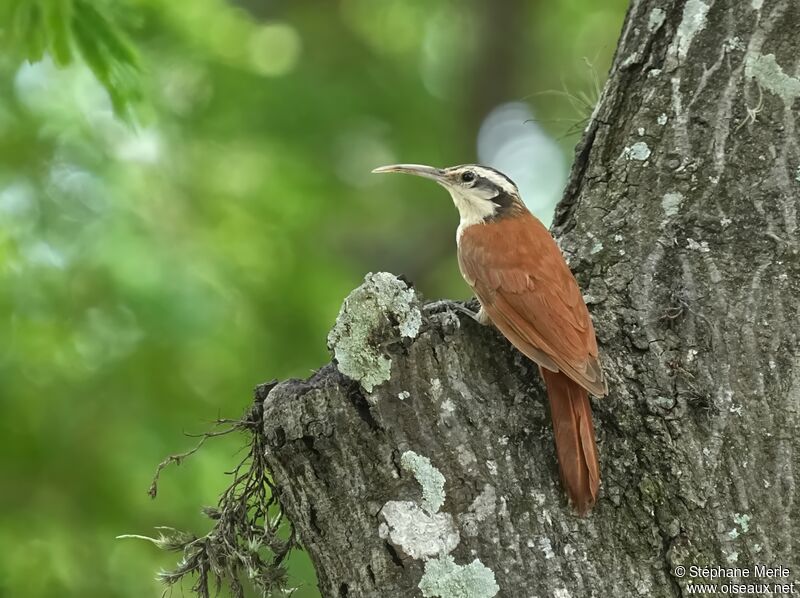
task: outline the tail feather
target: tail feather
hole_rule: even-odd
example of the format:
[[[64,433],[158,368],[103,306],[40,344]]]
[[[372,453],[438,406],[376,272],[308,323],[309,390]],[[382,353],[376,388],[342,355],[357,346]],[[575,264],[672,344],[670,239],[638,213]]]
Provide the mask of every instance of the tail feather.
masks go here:
[[[575,510],[584,516],[596,502],[600,485],[599,464],[590,404],[587,391],[563,373],[539,368],[546,384],[554,430],[556,449],[562,483]]]

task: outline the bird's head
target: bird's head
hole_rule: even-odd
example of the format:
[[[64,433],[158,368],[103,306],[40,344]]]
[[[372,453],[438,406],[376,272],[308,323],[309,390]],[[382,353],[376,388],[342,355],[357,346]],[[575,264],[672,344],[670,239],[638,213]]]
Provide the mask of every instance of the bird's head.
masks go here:
[[[396,164],[373,169],[372,173],[402,173],[415,175],[433,180],[448,190],[459,212],[462,228],[511,215],[521,210],[526,210],[516,186],[507,176],[492,168],[478,165],[461,165],[443,169],[423,165],[407,164]]]

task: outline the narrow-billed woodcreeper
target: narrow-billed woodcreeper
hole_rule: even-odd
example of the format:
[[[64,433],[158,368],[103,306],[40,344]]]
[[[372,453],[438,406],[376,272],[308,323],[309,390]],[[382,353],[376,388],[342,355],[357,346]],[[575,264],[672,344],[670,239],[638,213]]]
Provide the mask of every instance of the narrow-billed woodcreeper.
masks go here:
[[[469,314],[482,324],[493,324],[515,347],[538,365],[547,387],[561,480],[574,509],[580,514],[586,514],[596,502],[600,483],[599,463],[588,393],[601,397],[608,393],[601,365],[592,322],[578,285],[549,231],[525,206],[515,184],[506,176],[491,167],[466,165],[442,169],[422,165],[400,164],[374,169],[376,173],[406,173],[434,180],[448,190],[460,215],[457,237],[458,261],[463,277],[476,294],[481,307],[477,314]]]

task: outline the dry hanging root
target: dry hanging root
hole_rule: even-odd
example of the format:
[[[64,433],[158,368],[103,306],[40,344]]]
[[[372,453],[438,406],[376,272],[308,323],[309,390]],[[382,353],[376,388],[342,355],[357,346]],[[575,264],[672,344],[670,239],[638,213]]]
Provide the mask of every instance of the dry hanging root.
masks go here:
[[[157,494],[158,479],[163,469],[171,464],[178,465],[201,448],[207,439],[236,432],[246,432],[249,436],[247,454],[229,474],[234,479],[221,496],[216,507],[204,507],[203,511],[215,524],[206,535],[199,536],[169,527],[160,527],[158,538],[130,534],[119,537],[144,539],[152,542],[160,548],[183,553],[183,557],[174,570],[160,572],[158,576],[170,589],[188,576],[196,578],[191,588],[198,596],[209,598],[212,586],[216,593],[226,583],[235,597],[244,597],[242,577],[249,579],[252,586],[264,596],[290,593],[284,562],[291,550],[297,546],[293,525],[285,518],[267,469],[263,431],[263,401],[277,381],[257,386],[253,404],[241,420],[218,420],[215,425],[227,428],[202,434],[197,445],[187,452],[170,456],[160,463],[148,492],[153,499]]]

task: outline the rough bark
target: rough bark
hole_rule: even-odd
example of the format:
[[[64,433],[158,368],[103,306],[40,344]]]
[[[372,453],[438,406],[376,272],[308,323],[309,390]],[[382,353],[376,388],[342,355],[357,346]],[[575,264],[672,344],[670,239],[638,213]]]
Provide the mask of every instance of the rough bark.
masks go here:
[[[585,520],[570,513],[559,484],[546,401],[536,369],[493,330],[442,309],[426,311],[402,280],[375,274],[347,299],[330,339],[337,360],[306,381],[289,381],[272,388],[264,403],[267,456],[282,503],[317,568],[324,596],[403,596],[480,597],[684,595],[693,578],[675,575],[676,566],[749,567],[759,564],[788,567],[789,577],[763,581],[790,583],[800,575],[800,501],[796,500],[800,430],[800,261],[797,228],[800,164],[796,117],[800,90],[800,4],[791,0],[703,1],[637,0],[630,7],[607,85],[580,147],[553,229],[590,303],[609,381],[610,396],[593,402],[602,468],[601,500]]]

